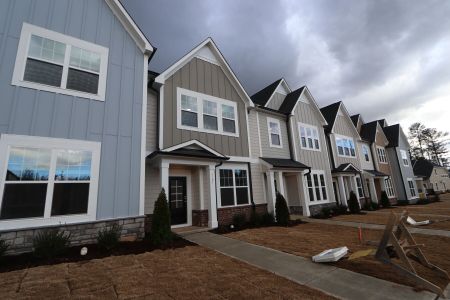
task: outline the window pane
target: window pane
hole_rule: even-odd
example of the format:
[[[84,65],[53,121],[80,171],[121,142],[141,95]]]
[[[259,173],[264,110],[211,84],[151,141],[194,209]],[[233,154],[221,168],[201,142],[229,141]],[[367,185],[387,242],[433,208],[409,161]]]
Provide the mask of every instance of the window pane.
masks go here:
[[[344,155],[344,152],[342,147],[340,146],[338,146],[338,152],[340,155]]]
[[[6,181],[44,181],[48,180],[50,164],[50,150],[44,149],[28,148],[12,147],[10,151],[6,177]]]
[[[30,41],[30,45],[28,55],[34,58],[40,59],[44,59],[50,61],[60,64],[64,63],[64,58],[65,54],[66,46],[65,44],[48,39],[33,35],[32,34]]]
[[[234,172],[235,172],[235,182],[236,186],[247,186],[247,171],[245,170],[236,169]]]
[[[197,112],[197,98],[185,95],[181,95],[181,109],[184,110],[193,112]]]
[[[317,187],[314,189],[316,190],[316,194],[317,200],[319,200],[320,202],[321,198],[320,193],[320,189],[321,188]]]
[[[311,138],[308,138],[308,147],[312,149],[313,147],[313,142]]]
[[[300,127],[301,137],[306,137],[305,128],[304,127]]]
[[[230,169],[220,169],[220,185],[221,187],[225,187],[234,186],[233,183],[233,171]]]
[[[232,188],[222,188],[220,189],[221,195],[221,206],[227,206],[234,205],[234,189]]]
[[[302,147],[306,147],[306,138],[305,137],[301,137]]]
[[[247,204],[249,203],[248,193],[248,189],[247,187],[243,188],[242,187],[240,188],[236,188],[236,192],[237,202],[238,205]]]
[[[54,216],[58,215],[81,214],[87,214],[89,191],[89,183],[56,183],[54,186],[53,200],[52,205],[51,215]]]
[[[351,156],[355,156],[355,149],[353,148],[350,149],[351,153]]]
[[[72,46],[71,50],[70,59],[70,65],[79,68],[96,72],[100,72],[100,63],[101,59],[100,54],[83,49],[76,47]]]
[[[182,125],[194,127],[198,127],[197,113],[188,111],[181,111],[181,115],[182,119],[181,118]]]
[[[271,133],[279,133],[279,128],[278,124],[273,122],[269,122],[270,130]]]
[[[70,89],[89,93],[94,94],[98,94],[99,75],[75,69],[69,68],[67,82],[67,88]]]
[[[345,155],[350,156],[349,148],[345,147],[344,149],[345,153]]]
[[[205,129],[218,130],[218,126],[217,117],[215,117],[207,115],[203,115],[203,119],[204,127]]]
[[[327,195],[326,188],[324,187],[322,187],[322,190],[323,200],[326,200],[327,199]]]
[[[44,213],[47,185],[46,183],[32,184],[12,184],[8,183],[4,185],[3,200],[1,210],[0,219],[10,219],[36,217],[43,217]]]
[[[222,104],[222,117],[224,118],[231,119],[235,119],[234,108],[233,106],[229,106],[229,105]]]
[[[235,125],[235,121],[233,120],[223,119],[223,131],[226,132],[234,133],[236,132]]]
[[[317,174],[313,174],[314,181],[314,185],[317,187],[318,185],[319,187],[318,176]]]
[[[308,188],[309,195],[309,199],[310,201],[314,201],[315,200],[314,195],[314,193],[313,188]]]
[[[203,113],[210,115],[218,116],[217,115],[217,104],[214,102],[209,101],[205,100],[203,102]]]
[[[28,57],[26,64],[24,75],[24,80],[27,81],[39,83],[52,86],[60,87],[61,85],[62,72],[63,68],[62,66],[29,58]]]
[[[86,151],[60,150],[57,154],[57,162],[55,174],[55,180],[60,181],[70,180],[71,181],[90,180],[90,178],[92,155],[90,151]]]
[[[319,146],[319,140],[317,139],[314,140],[315,144],[315,148],[317,149],[321,148]]]
[[[278,134],[271,134],[271,143],[274,145],[281,145],[280,140],[280,138]]]
[[[308,187],[312,187],[312,181],[311,176],[309,173],[307,176],[306,174],[307,182]]]

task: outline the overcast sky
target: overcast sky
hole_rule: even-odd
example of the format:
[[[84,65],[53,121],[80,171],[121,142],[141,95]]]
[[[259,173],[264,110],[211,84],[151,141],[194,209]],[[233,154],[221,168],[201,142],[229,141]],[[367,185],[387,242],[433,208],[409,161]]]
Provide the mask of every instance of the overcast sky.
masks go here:
[[[322,1],[276,0],[121,0],[124,5],[154,46],[158,49],[150,65],[150,69],[161,72],[207,37],[212,36],[250,96],[254,93],[279,78],[284,76],[292,90],[306,84],[321,107],[339,100],[343,101],[351,114],[361,113],[366,122],[385,117],[390,124],[400,123],[405,130],[412,122],[419,121],[430,127],[450,131],[450,30],[450,1],[411,0],[397,1],[326,0]]]

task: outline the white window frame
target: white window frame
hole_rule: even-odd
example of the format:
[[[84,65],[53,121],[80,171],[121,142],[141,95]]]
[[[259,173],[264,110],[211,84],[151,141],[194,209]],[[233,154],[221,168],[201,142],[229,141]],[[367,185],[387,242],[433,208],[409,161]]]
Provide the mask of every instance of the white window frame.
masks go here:
[[[74,223],[93,221],[96,220],[97,201],[101,143],[88,141],[28,136],[16,135],[2,134],[0,140],[0,210],[2,206],[4,186],[5,186],[7,169],[9,156],[10,147],[25,147],[45,149],[50,149],[52,152],[52,159],[50,169],[44,213],[44,217],[36,217],[16,219],[0,220],[0,229],[16,229]],[[88,151],[92,153],[91,172],[87,214],[83,214],[60,216],[51,216],[51,211],[53,195],[54,179],[54,171],[56,167],[56,159],[55,153],[59,150],[73,150]]]
[[[408,185],[412,198],[417,198],[418,196],[418,194],[414,184],[414,180],[411,178],[407,178]]]
[[[356,176],[355,179],[356,183],[356,187],[358,195],[358,197],[359,199],[364,198],[364,194],[363,187],[362,178],[360,176]]]
[[[105,101],[106,88],[107,70],[109,49],[98,45],[43,28],[33,25],[27,23],[23,23],[14,69],[12,80],[11,84],[17,86],[68,95],[102,101]],[[66,44],[65,58],[63,65],[63,70],[62,74],[61,87],[57,87],[23,80],[30,42],[32,34],[34,35]],[[98,90],[96,94],[68,89],[66,87],[70,58],[70,52],[72,46],[100,54],[101,58],[99,77]],[[70,68],[85,71],[85,70],[70,66]],[[96,74],[97,72],[88,71]]]
[[[386,151],[384,147],[378,146],[376,146],[378,162],[382,164],[388,164]]]
[[[239,137],[239,125],[238,118],[237,103],[232,101],[196,92],[183,88],[177,87],[177,129],[201,132],[230,136],[235,137]],[[197,98],[197,122],[198,120],[197,127],[182,125],[181,118],[181,96],[183,95]],[[203,100],[217,103],[217,110],[218,130],[205,129],[203,119]],[[222,104],[232,106],[234,110],[235,122],[235,133],[227,132],[223,130]],[[224,118],[230,120],[232,119],[226,118]]]
[[[339,157],[356,158],[357,152],[356,154],[356,149],[357,147],[353,138],[347,136],[339,135],[336,134],[335,137],[335,142],[336,152]],[[338,140],[347,140],[352,142],[354,148],[355,155],[351,155],[351,149],[353,148],[349,148],[349,151],[350,155],[346,155],[345,152],[345,147],[343,147],[343,155],[339,154],[338,147]]]
[[[310,186],[309,188],[307,178],[306,176],[304,177],[305,181],[306,194],[308,195],[308,201],[310,205],[314,205],[319,204],[328,203],[330,198],[327,182],[327,179],[326,174],[324,170],[311,170],[310,174],[311,178],[313,192],[314,198],[312,201],[310,198],[309,192]],[[315,186],[313,174],[318,176],[318,180],[321,200],[317,200],[316,189],[317,187]],[[321,181],[320,180],[320,175],[323,175],[324,181],[324,187],[326,191],[327,197],[325,200],[323,196]]]
[[[370,158],[370,151],[369,146],[368,146],[364,144],[362,144],[362,152],[363,158],[365,162],[369,162],[371,161]],[[367,153],[367,157],[366,159],[366,155],[365,150]]]
[[[226,208],[235,207],[246,206],[250,205],[251,201],[250,186],[250,178],[249,174],[248,167],[247,165],[235,164],[225,164],[221,166],[216,168],[216,181],[217,191],[216,191],[218,203],[217,202],[217,207],[220,208]],[[225,169],[232,170],[233,178],[234,203],[233,205],[222,206],[221,199],[221,194],[220,192],[222,187],[220,185],[220,171],[221,169]],[[248,197],[248,203],[244,204],[237,204],[236,189],[238,187],[247,187]],[[236,186],[235,175],[235,170],[246,170],[247,178],[247,186]],[[226,188],[231,188],[231,186],[227,187],[223,187]]]
[[[401,149],[400,152],[403,163],[403,166],[409,166],[409,163],[408,156],[406,151]]]
[[[281,125],[279,120],[274,118],[267,117],[267,123],[268,131],[269,143],[270,147],[278,148],[282,148],[283,146],[282,138],[281,133]],[[280,145],[273,144],[271,134],[275,134],[279,136]],[[278,127],[278,132],[276,133],[272,133],[271,130],[270,123],[273,123],[277,125]]]
[[[392,179],[390,178],[385,178],[386,194],[387,192],[388,198],[395,198],[395,191],[393,187]]]
[[[321,142],[319,130],[317,126],[312,125],[299,122],[298,123],[298,128],[299,140],[300,148],[305,150],[316,151],[320,152],[321,150]],[[303,147],[302,142],[302,140],[301,129],[304,128],[306,136],[305,135],[306,141],[306,147]],[[311,138],[313,143],[313,148],[310,148],[308,144],[308,138]],[[318,142],[319,149],[315,149],[315,140],[319,141]],[[307,129],[310,129],[312,135],[310,136],[307,135]],[[314,131],[315,131],[317,135],[317,139],[314,138]]]

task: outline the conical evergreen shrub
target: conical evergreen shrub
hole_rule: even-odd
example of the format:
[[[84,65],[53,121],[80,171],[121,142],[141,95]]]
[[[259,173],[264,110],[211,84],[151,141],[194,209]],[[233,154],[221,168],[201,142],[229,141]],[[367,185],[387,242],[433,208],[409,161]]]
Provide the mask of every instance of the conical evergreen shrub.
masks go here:
[[[164,189],[162,189],[155,204],[152,219],[150,237],[153,244],[158,246],[165,245],[171,242],[172,238],[170,212],[166,195]]]
[[[288,226],[289,224],[290,219],[290,215],[288,207],[285,199],[282,194],[278,193],[277,192],[275,207],[276,219],[276,223],[279,225],[284,226]]]
[[[348,207],[351,213],[358,213],[360,212],[360,208],[356,194],[352,191],[350,191],[350,197],[348,201]]]
[[[391,206],[388,196],[386,192],[387,191],[382,191],[381,198],[381,205],[383,208],[387,208]]]

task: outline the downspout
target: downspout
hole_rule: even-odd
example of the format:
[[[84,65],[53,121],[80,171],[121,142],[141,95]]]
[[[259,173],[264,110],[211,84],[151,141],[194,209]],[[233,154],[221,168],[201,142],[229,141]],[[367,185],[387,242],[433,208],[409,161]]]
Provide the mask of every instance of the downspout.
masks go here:
[[[161,149],[160,145],[159,144],[159,131],[160,123],[159,121],[161,117],[159,113],[160,101],[160,94],[159,90],[154,88],[152,84],[150,84],[154,81],[150,82],[149,81],[148,87],[156,93],[157,105],[157,110],[156,131],[156,138],[157,150],[160,151]]]
[[[292,160],[295,160],[295,158],[293,155],[294,150],[293,147],[296,147],[292,144],[295,142],[292,138],[291,133],[290,118],[293,116],[290,114],[288,114],[286,120],[287,132],[289,144],[290,156]]]
[[[255,202],[254,204],[253,191],[252,182],[251,178],[252,178],[251,170],[251,166],[250,162],[247,162],[248,167],[249,179],[250,195],[250,199],[253,211],[255,212],[256,206]]]

